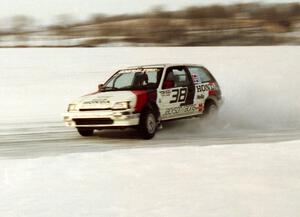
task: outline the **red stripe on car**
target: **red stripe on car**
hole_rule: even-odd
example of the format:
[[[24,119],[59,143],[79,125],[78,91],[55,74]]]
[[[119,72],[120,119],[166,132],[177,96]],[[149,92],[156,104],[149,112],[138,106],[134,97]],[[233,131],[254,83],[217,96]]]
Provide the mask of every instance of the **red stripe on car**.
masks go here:
[[[137,112],[141,112],[143,108],[147,102],[148,98],[148,94],[147,91],[141,90],[133,90],[135,91],[131,91],[136,95],[137,100],[135,108],[136,113]]]
[[[210,90],[209,93],[209,95],[216,95],[217,94],[217,90]]]

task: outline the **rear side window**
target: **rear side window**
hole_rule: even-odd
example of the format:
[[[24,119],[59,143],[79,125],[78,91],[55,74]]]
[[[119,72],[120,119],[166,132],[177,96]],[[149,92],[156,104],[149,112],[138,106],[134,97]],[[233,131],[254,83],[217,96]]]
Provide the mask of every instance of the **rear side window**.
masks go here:
[[[192,66],[194,67],[188,67],[188,68],[190,72],[192,77],[195,84],[202,83],[204,83],[212,81],[213,79],[209,72],[204,68],[200,67],[196,67]]]

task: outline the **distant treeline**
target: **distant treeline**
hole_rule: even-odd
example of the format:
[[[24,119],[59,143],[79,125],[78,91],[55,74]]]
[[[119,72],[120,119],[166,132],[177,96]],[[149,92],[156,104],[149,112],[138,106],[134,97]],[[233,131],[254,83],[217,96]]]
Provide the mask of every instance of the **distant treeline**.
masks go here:
[[[147,18],[164,18],[187,19],[192,19],[215,18],[230,18],[239,17],[242,13],[249,18],[254,19],[277,20],[282,18],[289,19],[293,19],[300,16],[300,3],[271,4],[251,3],[242,3],[244,4],[222,5],[196,6],[191,6],[181,10],[175,11],[170,11],[166,10],[161,6],[154,7],[152,10],[147,13],[143,14],[120,15],[114,16],[107,16],[102,14],[94,15],[91,17],[90,21],[100,22],[117,21],[132,19]]]
[[[68,15],[63,15],[59,17],[57,23],[44,27],[34,28],[34,20],[28,17],[18,16],[13,18],[11,28],[0,33],[0,39],[10,36],[14,36],[14,40],[18,46],[111,46],[119,45],[130,46],[154,46],[152,45],[171,46],[234,45],[262,45],[285,44],[300,44],[300,3],[272,4],[246,3],[244,4],[200,6],[192,6],[181,10],[173,11],[169,11],[159,6],[146,13],[128,14],[111,16],[99,13],[92,16],[88,19],[84,21],[76,21],[76,17]],[[41,44],[32,43],[38,39]]]

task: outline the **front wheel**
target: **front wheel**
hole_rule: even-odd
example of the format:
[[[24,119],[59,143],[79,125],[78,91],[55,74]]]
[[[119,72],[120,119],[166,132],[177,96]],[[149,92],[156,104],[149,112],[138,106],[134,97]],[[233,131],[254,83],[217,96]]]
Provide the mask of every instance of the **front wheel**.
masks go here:
[[[86,128],[77,128],[78,133],[82,136],[86,137],[91,136],[93,136],[94,132],[94,129]]]
[[[149,139],[153,138],[156,132],[157,128],[157,121],[154,113],[150,110],[145,110],[147,111],[142,112],[140,119],[139,129],[141,136],[145,139]]]

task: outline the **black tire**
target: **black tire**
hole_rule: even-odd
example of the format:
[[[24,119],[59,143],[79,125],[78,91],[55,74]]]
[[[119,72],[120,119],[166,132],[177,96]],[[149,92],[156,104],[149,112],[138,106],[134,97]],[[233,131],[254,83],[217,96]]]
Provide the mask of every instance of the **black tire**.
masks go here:
[[[86,137],[93,136],[94,132],[94,129],[86,128],[77,128],[78,133],[82,136]]]
[[[148,140],[153,138],[156,132],[157,128],[157,119],[153,111],[149,110],[146,110],[141,113],[141,114],[139,126],[139,132],[143,139],[144,139]]]
[[[213,102],[210,101],[205,104],[204,112],[204,116],[209,118],[213,118],[213,117],[217,116],[218,110],[218,109],[217,105]]]

